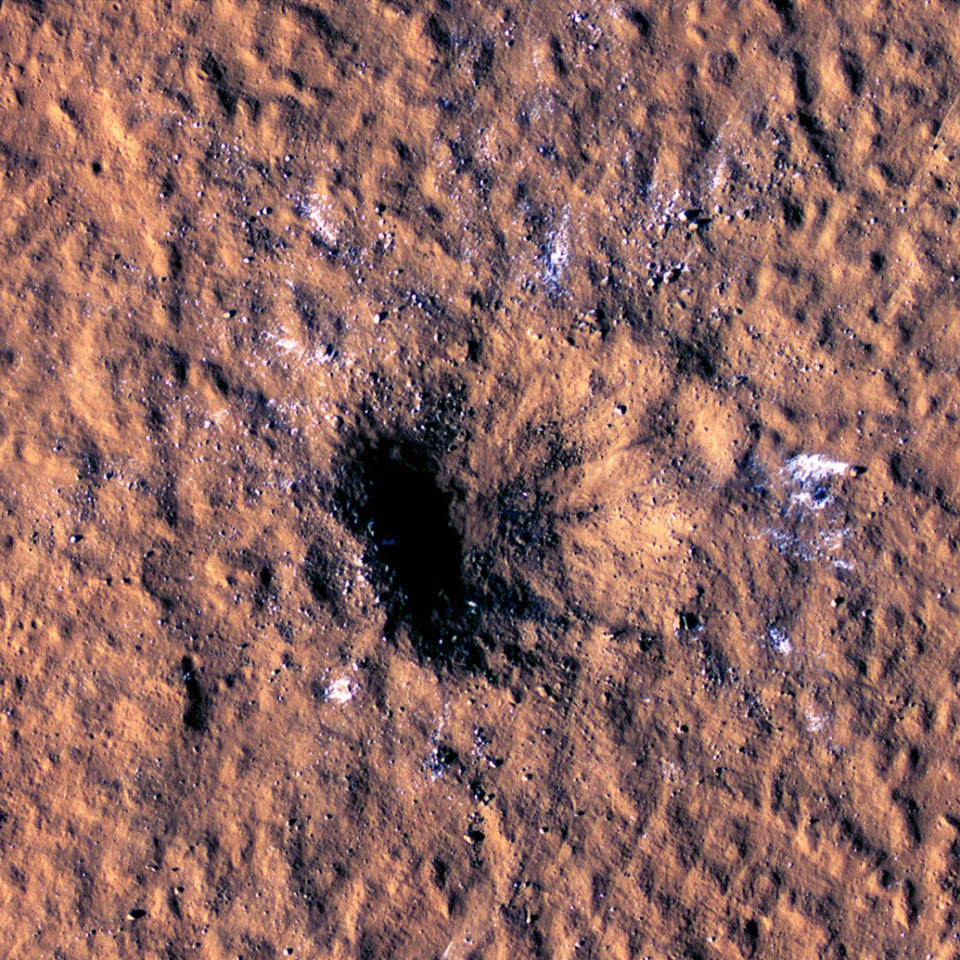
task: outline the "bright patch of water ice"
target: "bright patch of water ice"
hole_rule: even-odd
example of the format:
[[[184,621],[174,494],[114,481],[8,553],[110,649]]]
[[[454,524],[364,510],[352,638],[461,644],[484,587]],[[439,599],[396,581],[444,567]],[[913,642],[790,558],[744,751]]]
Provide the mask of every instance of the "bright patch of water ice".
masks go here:
[[[336,247],[339,238],[340,230],[335,211],[332,205],[317,193],[308,197],[298,196],[293,197],[297,214],[306,217],[319,237],[330,247]]]
[[[830,459],[820,454],[802,454],[791,458],[784,464],[783,471],[794,488],[790,495],[791,504],[811,510],[820,510],[831,501],[829,485],[830,478],[848,475],[852,468],[850,464],[839,460]]]
[[[781,496],[776,499],[779,514],[764,532],[779,551],[807,562],[827,561],[839,570],[849,571],[854,569],[854,563],[842,556],[851,533],[841,491],[834,479],[858,477],[866,469],[817,453],[803,453],[786,460],[779,469]],[[750,461],[744,466],[744,478],[755,492],[766,492],[768,488],[763,470],[757,463]]]
[[[847,475],[851,469],[851,464],[838,460],[829,459],[821,454],[802,454],[793,457],[786,461],[784,469],[795,483],[804,484],[824,480],[834,476],[840,476]]]
[[[768,628],[768,635],[771,649],[784,656],[789,655],[792,650],[792,645],[790,639],[785,630],[778,626],[771,624]]]
[[[806,723],[806,729],[812,733],[817,733],[823,730],[826,725],[829,718],[812,710],[808,709],[804,712],[804,716]]]
[[[568,205],[564,210],[559,228],[548,235],[542,254],[544,266],[542,277],[545,284],[552,295],[556,295],[562,292],[562,281],[569,262],[571,241],[570,234],[570,209]]]
[[[325,364],[335,360],[339,353],[332,344],[326,344],[320,349],[310,349],[294,338],[280,336],[268,331],[263,334],[264,338],[273,342],[278,348],[291,355],[294,360],[304,364],[315,363]]]
[[[331,702],[339,704],[343,704],[350,701],[356,695],[356,687],[347,676],[343,676],[332,683],[325,688],[323,696],[325,700]]]

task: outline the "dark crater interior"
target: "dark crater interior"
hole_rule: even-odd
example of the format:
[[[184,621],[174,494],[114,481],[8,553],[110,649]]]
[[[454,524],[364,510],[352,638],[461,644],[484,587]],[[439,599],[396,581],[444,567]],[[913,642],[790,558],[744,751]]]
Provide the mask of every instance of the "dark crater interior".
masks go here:
[[[515,643],[520,621],[556,626],[563,620],[524,578],[526,569],[550,567],[557,544],[549,502],[530,493],[536,489],[535,477],[509,481],[493,495],[487,505],[493,514],[491,530],[482,543],[466,542],[457,520],[457,488],[444,480],[444,464],[452,449],[450,442],[439,443],[431,431],[411,430],[384,435],[357,435],[346,445],[331,500],[332,514],[363,544],[363,565],[385,613],[385,632],[396,643],[406,637],[418,658],[440,670],[450,668],[482,673],[493,682],[527,662],[508,656]],[[315,599],[343,614],[343,564],[329,543],[315,543],[306,557],[304,571]]]
[[[455,666],[477,671],[485,666],[484,652],[477,635],[479,621],[471,590],[464,580],[462,535],[451,522],[452,492],[440,486],[437,460],[426,445],[410,438],[389,438],[364,444],[344,469],[334,497],[335,510],[341,520],[364,544],[364,560],[385,609],[387,632],[394,636],[404,629],[418,657],[437,666]]]

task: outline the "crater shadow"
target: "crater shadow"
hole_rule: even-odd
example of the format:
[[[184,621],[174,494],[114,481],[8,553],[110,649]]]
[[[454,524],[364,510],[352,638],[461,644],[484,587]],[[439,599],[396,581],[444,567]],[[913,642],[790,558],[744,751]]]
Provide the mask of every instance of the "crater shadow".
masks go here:
[[[345,469],[334,496],[334,508],[340,519],[365,545],[363,559],[386,612],[388,632],[395,636],[404,629],[418,657],[433,664],[481,671],[485,665],[484,651],[477,637],[478,621],[464,581],[462,535],[450,519],[454,494],[439,483],[437,459],[425,444],[405,438],[392,438],[361,447]]]

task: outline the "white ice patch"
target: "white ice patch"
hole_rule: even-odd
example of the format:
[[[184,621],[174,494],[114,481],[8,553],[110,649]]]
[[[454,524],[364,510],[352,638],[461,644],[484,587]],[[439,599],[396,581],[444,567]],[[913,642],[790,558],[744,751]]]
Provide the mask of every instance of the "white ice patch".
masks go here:
[[[781,496],[778,500],[779,517],[765,532],[780,552],[807,561],[827,561],[838,570],[851,571],[855,564],[842,556],[853,532],[846,522],[847,516],[842,486],[835,482],[836,478],[854,478],[864,472],[865,468],[815,453],[803,453],[786,460],[779,469]],[[765,489],[762,470],[753,465],[751,474],[753,489]]]
[[[786,461],[783,470],[793,488],[790,494],[790,503],[795,506],[816,511],[822,510],[832,499],[829,487],[829,481],[836,476],[848,476],[852,468],[850,464],[842,461],[830,459],[820,454],[801,454]]]
[[[264,338],[273,342],[278,348],[291,355],[297,361],[305,364],[316,363],[323,364],[333,361],[337,356],[337,352],[332,345],[325,345],[323,349],[313,350],[309,349],[297,340],[289,337],[281,337],[268,331],[263,334]]]
[[[548,235],[544,259],[543,279],[547,286],[554,291],[559,290],[570,259],[571,246],[570,229],[570,209],[567,205],[564,209],[560,225],[557,230]]]
[[[807,709],[804,715],[808,732],[817,733],[823,730],[827,723],[828,717]]]
[[[345,676],[338,679],[326,687],[324,691],[324,700],[339,704],[343,704],[348,702],[353,699],[357,691],[356,685],[352,684],[349,678]]]
[[[336,247],[339,235],[339,229],[333,224],[333,208],[317,196],[311,196],[307,204],[307,215],[309,220],[322,240],[330,247]]]
[[[794,483],[804,485],[811,483],[821,482],[835,476],[845,476],[852,470],[851,464],[842,461],[829,459],[821,454],[802,454],[793,457],[786,461],[784,468]]]
[[[785,656],[790,654],[792,650],[792,645],[789,637],[783,629],[775,625],[771,625],[768,629],[768,634],[771,648],[779,654]]]
[[[674,762],[666,758],[660,758],[662,776],[664,780],[675,783],[683,781],[683,772],[680,766]]]

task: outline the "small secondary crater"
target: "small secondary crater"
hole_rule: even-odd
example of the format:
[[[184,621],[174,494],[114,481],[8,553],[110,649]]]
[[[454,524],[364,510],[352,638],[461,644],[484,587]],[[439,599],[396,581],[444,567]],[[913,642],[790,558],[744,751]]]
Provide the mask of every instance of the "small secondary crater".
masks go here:
[[[187,701],[183,717],[183,723],[188,729],[198,732],[202,732],[206,730],[208,719],[209,706],[208,699],[200,684],[196,668],[190,656],[183,656],[180,666],[181,676],[184,683]]]

